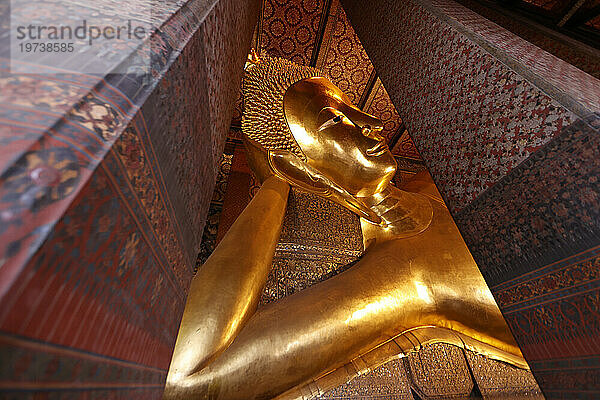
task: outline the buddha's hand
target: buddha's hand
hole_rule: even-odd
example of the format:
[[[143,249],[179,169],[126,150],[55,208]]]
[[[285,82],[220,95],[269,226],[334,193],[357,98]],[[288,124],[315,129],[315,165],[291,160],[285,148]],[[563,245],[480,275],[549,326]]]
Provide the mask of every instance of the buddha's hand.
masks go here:
[[[265,150],[259,145],[249,139],[245,138],[244,142],[248,153],[248,160],[251,168],[261,182],[270,176],[274,175],[303,191],[327,198],[349,209],[360,216],[376,224],[381,223],[381,218],[360,201],[334,182],[294,154],[285,150]]]

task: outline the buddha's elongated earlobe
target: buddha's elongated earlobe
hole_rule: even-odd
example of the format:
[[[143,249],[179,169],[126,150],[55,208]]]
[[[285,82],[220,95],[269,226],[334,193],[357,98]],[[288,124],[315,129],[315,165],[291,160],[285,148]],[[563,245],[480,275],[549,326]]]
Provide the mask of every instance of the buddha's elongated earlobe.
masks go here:
[[[246,151],[247,161],[250,168],[258,180],[261,184],[274,174],[274,173],[269,164],[268,155],[268,151],[257,142],[251,139],[246,135],[242,135],[242,140]]]
[[[268,159],[271,170],[279,177],[287,181],[292,185],[304,191],[328,198],[371,222],[375,224],[381,224],[382,220],[378,215],[344,189],[332,181],[294,154],[285,150],[270,150],[268,153]]]

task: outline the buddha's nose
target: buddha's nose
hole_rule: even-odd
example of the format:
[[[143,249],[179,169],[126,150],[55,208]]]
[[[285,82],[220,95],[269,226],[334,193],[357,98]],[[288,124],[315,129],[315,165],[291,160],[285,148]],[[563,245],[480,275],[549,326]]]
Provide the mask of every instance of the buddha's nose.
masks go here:
[[[370,125],[366,124],[361,127],[361,131],[363,135],[372,139],[379,141],[384,141],[384,138],[380,135],[381,129],[375,129]]]
[[[383,122],[378,118],[362,111],[354,107],[350,107],[349,109],[345,110],[345,114],[351,119],[354,124],[362,128],[368,126],[371,131],[380,132],[383,130]]]

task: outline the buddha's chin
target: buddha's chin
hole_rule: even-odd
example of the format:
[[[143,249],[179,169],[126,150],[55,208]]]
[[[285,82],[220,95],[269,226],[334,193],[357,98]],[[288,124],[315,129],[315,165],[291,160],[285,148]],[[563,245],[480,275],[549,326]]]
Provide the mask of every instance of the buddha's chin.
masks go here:
[[[389,186],[391,181],[394,176],[396,171],[396,167],[395,163],[386,168],[378,170],[377,177],[364,184],[361,188],[353,194],[357,197],[368,197],[378,193],[384,190]]]
[[[380,192],[390,185],[390,182],[394,175],[394,172],[378,175],[377,178],[370,180],[364,180],[360,188],[356,188],[352,193],[355,197],[362,198],[371,196]]]
[[[387,187],[388,187],[390,183],[390,179],[387,179],[363,188],[353,195],[358,198],[362,198],[369,197],[381,192]]]
[[[345,166],[345,168],[332,168],[332,163],[324,163],[315,167],[335,185],[342,189],[354,197],[369,197],[384,190],[388,186],[396,171],[396,161],[390,153],[370,158],[368,165],[360,164],[350,164]]]

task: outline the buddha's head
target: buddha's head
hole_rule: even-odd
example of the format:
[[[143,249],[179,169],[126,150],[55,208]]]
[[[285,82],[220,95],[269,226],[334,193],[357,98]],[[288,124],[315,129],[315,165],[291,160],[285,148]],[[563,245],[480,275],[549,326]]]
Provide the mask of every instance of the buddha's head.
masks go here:
[[[284,59],[265,57],[247,68],[243,84],[244,100],[243,131],[253,144],[267,153],[270,167],[276,174],[302,189],[327,196],[350,196],[360,203],[360,198],[370,196],[383,190],[388,185],[396,170],[396,163],[381,135],[382,122],[354,106],[345,94],[315,68],[300,66]],[[357,205],[353,204],[349,208],[356,210]]]

